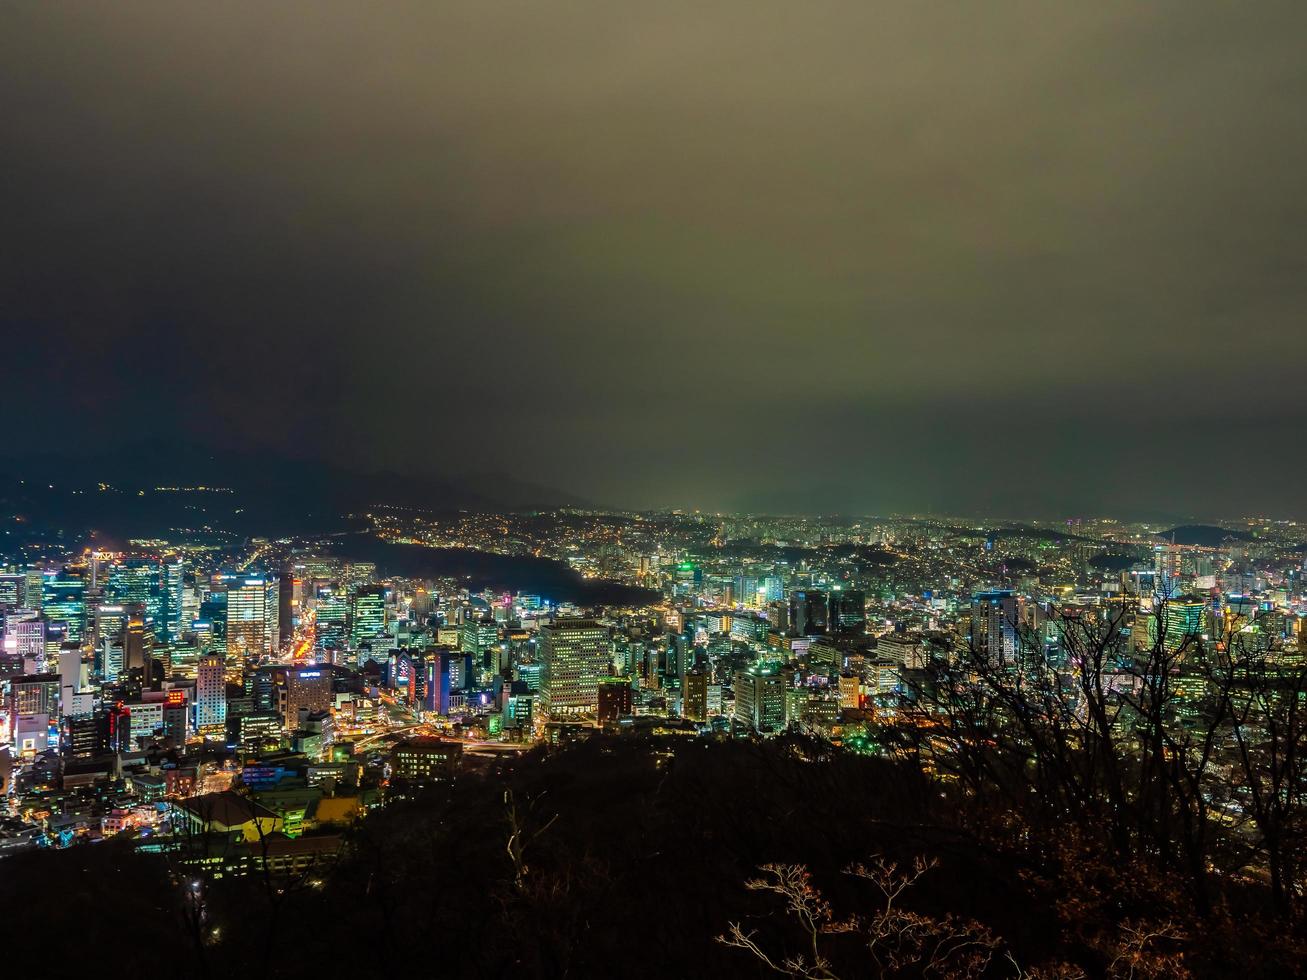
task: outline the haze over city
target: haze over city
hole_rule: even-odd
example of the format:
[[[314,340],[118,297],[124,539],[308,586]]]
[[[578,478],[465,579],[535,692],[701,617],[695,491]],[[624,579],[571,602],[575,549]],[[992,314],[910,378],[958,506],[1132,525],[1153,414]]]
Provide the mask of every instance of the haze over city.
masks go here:
[[[7,139],[0,319],[11,363],[7,398],[32,408],[3,451],[111,452],[141,439],[446,478],[505,473],[605,506],[797,511],[1234,517],[1259,513],[1301,518],[1302,451],[1307,141],[1301,3],[980,4],[940,7],[853,2],[622,5],[580,0],[562,5],[508,3],[11,5],[0,38],[0,103]]]

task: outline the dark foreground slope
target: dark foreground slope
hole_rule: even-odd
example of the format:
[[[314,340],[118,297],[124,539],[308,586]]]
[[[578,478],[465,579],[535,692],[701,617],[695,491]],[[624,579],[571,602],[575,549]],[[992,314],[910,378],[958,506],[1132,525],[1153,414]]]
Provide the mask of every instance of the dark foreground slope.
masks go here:
[[[256,878],[208,884],[200,944],[194,943],[181,898],[190,884],[158,861],[127,854],[118,842],[22,856],[0,866],[6,949],[31,950],[50,966],[43,976],[86,975],[108,962],[124,975],[169,962],[175,976],[343,977],[754,977],[771,974],[751,953],[716,941],[734,921],[777,956],[804,952],[808,944],[777,896],[744,887],[765,862],[804,864],[840,919],[857,912],[864,920],[885,903],[872,883],[841,873],[850,863],[881,856],[908,866],[919,855],[938,862],[898,899],[903,908],[935,921],[974,922],[997,938],[987,975],[1016,976],[1010,957],[1026,968],[1062,963],[1089,976],[1126,974],[1111,965],[1135,924],[1171,922],[1171,940],[1152,942],[1143,966],[1158,974],[1288,976],[1296,962],[1291,937],[1259,931],[1256,897],[1232,891],[1225,909],[1197,919],[1145,868],[1103,867],[1068,843],[1005,839],[1003,823],[969,811],[907,766],[840,753],[800,740],[751,743],[595,741],[563,750],[533,752],[503,772],[464,776],[452,790],[394,804],[351,832],[346,854],[333,869],[272,887]],[[857,930],[820,938],[833,976],[921,976],[919,966],[878,973]],[[60,956],[74,939],[80,955]]]

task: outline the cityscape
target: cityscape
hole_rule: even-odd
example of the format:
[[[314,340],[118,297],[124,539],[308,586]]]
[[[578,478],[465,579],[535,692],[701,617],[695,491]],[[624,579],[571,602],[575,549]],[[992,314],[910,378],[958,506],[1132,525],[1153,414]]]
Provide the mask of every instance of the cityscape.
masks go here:
[[[0,969],[17,980],[133,976],[175,980],[425,978],[544,980],[1205,980],[1307,976],[1307,45],[1303,2],[997,2],[582,0],[228,0],[222,3],[64,1],[0,8],[0,420]]]
[[[518,788],[556,765],[647,765],[672,771],[698,753],[735,745],[832,768],[867,762],[866,780],[905,768],[976,807],[1027,783],[1071,847],[1076,805],[1098,833],[1141,834],[1148,819],[1204,820],[1205,889],[1274,888],[1274,902],[1294,906],[1299,856],[1273,850],[1298,845],[1301,705],[1307,697],[1307,526],[1263,519],[1168,527],[1107,519],[1017,523],[922,517],[843,518],[580,510],[446,514],[380,506],[354,517],[365,529],[299,539],[175,534],[104,548],[51,548],[52,535],[8,519],[23,539],[1,572],[5,806],[0,857],[107,849],[181,876],[176,935],[188,921],[200,956],[247,956],[244,935],[224,940],[223,892],[264,880],[311,917],[314,889],[359,869],[366,836],[409,813],[428,821],[469,794],[500,786],[507,802],[481,832],[500,845],[500,867],[479,869],[520,899],[558,883],[533,880],[560,813],[545,791]],[[993,926],[945,920],[951,943],[963,943],[937,967],[947,975],[981,975],[1004,946]],[[1113,937],[1117,954],[1166,973],[1189,943],[1176,926],[1141,942]],[[516,559],[491,586],[439,570],[443,558],[461,550]],[[1130,812],[1150,789],[1145,734],[1162,738],[1161,777],[1183,774],[1160,814]],[[563,565],[577,576],[558,595],[513,588],[534,562]],[[430,568],[398,575],[341,540],[356,536],[405,567],[424,555]],[[721,920],[722,943],[754,952],[752,934]],[[572,804],[609,806],[602,782]],[[918,939],[884,941],[909,960]],[[743,819],[762,818],[748,799],[734,801]],[[1101,782],[1108,757],[1123,785]]]

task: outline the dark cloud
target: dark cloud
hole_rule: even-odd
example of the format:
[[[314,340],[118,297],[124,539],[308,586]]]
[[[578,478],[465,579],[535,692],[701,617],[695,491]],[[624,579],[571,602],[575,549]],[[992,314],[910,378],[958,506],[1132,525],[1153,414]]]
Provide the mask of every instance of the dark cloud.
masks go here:
[[[0,326],[6,339],[10,448],[92,445],[160,436],[444,473],[501,470],[620,504],[1076,512],[1098,509],[1199,514],[1302,513],[1307,335],[1307,66],[1302,3],[1168,4],[604,3],[557,3],[49,4],[8,7],[0,34],[0,112],[6,141],[0,193]]]

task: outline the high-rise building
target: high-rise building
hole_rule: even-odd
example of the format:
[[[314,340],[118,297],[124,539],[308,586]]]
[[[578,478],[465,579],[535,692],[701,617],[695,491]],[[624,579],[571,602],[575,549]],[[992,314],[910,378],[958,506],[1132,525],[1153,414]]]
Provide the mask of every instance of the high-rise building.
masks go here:
[[[329,711],[333,703],[331,670],[325,668],[310,666],[288,668],[285,673],[285,686],[283,710],[284,725],[289,729],[298,727],[300,710],[305,709],[311,712]]]
[[[584,619],[560,619],[540,629],[540,651],[541,679],[540,700],[543,714],[555,720],[571,715],[595,713],[598,707],[598,680],[611,671],[611,647],[607,628],[595,621]]]
[[[196,730],[201,734],[225,732],[227,708],[226,695],[225,664],[223,657],[213,654],[200,657],[196,667],[196,688],[194,708],[194,721]]]
[[[165,643],[175,643],[180,640],[185,622],[183,609],[184,603],[185,569],[181,558],[171,557],[163,560],[161,567],[161,587],[160,634]]]
[[[297,622],[299,602],[297,597],[300,583],[290,570],[284,570],[279,579],[278,616],[280,645],[284,647],[291,642]]]
[[[786,693],[789,677],[774,664],[757,664],[745,670],[738,670],[734,677],[735,702],[734,715],[735,724],[762,734],[774,734],[786,728]]]
[[[44,593],[44,583],[45,573],[40,567],[28,567],[24,574],[25,578],[22,607],[38,612],[42,610]]]
[[[347,646],[348,631],[349,607],[344,589],[339,586],[323,586],[317,590],[314,600],[315,622],[315,641],[319,650],[341,649]]]
[[[84,597],[85,593],[85,581],[78,576],[61,572],[50,572],[45,575],[42,587],[42,610],[47,621],[60,627],[65,639],[80,643],[83,639],[86,614]]]
[[[256,657],[275,652],[279,643],[278,604],[278,585],[275,577],[263,575],[239,576],[228,581],[226,605],[226,650],[228,657]]]
[[[682,716],[688,720],[700,723],[706,723],[708,719],[708,674],[702,670],[697,669],[689,671],[684,675],[682,689]]]
[[[171,559],[166,562],[155,556],[129,556],[121,559],[109,569],[104,597],[112,604],[127,606],[140,606],[155,625],[156,636],[163,643],[171,642],[180,637],[183,566],[179,559]]]
[[[823,591],[807,589],[791,592],[789,603],[789,630],[792,635],[801,636],[823,634],[828,631],[829,613],[827,595]]]
[[[92,618],[92,643],[99,648],[105,641],[115,642],[120,641],[129,617],[129,611],[127,606],[115,603],[101,602],[95,605]]]
[[[152,687],[154,678],[154,659],[155,637],[153,623],[138,605],[129,615],[123,636],[123,656],[122,671],[130,676],[139,677],[144,687]]]
[[[1172,544],[1154,547],[1154,590],[1156,594],[1168,598],[1179,596],[1184,554],[1183,549]]]
[[[20,616],[12,614],[5,617],[4,651],[7,658],[11,658],[18,666],[28,669],[25,665],[30,662],[34,669],[43,669],[45,664],[46,622],[32,613],[25,613]]]
[[[0,574],[0,611],[22,608],[25,579],[24,575],[13,573]]]
[[[620,717],[629,717],[633,711],[633,697],[631,681],[627,678],[610,677],[599,680],[597,691],[597,721],[601,723],[617,721]]]
[[[423,709],[442,715],[447,715],[449,711],[454,669],[454,655],[448,649],[439,649],[428,652],[424,664],[426,678]]]
[[[1173,653],[1192,646],[1198,642],[1205,630],[1205,624],[1207,605],[1199,596],[1184,596],[1170,599],[1161,604],[1155,616],[1155,622],[1160,626],[1165,638],[1164,642],[1166,650]]]
[[[350,630],[350,645],[356,649],[365,641],[383,634],[386,628],[385,590],[379,587],[363,589],[356,594],[351,605]]]
[[[493,651],[499,640],[499,625],[491,620],[469,619],[460,626],[459,640],[460,650],[472,655],[474,667],[478,669],[496,669],[498,665],[493,662]]]
[[[861,705],[862,686],[860,678],[851,674],[841,674],[838,681],[839,705],[840,709],[858,709]]]
[[[865,595],[861,590],[836,588],[831,591],[829,598],[829,625],[831,632],[842,634],[860,634],[866,632],[866,602]]]
[[[57,672],[14,677],[10,681],[10,702],[9,707],[12,715],[45,715],[52,719],[57,717],[60,694],[61,678]]]
[[[74,707],[76,695],[86,687],[86,674],[81,650],[79,644],[68,642],[60,649],[58,657],[58,670],[60,678],[60,716],[76,713]],[[89,700],[91,695],[84,696]]]
[[[994,590],[973,595],[971,603],[971,641],[973,650],[988,661],[1008,663],[1015,659],[1018,641],[1019,607],[1017,596],[1010,590]]]

